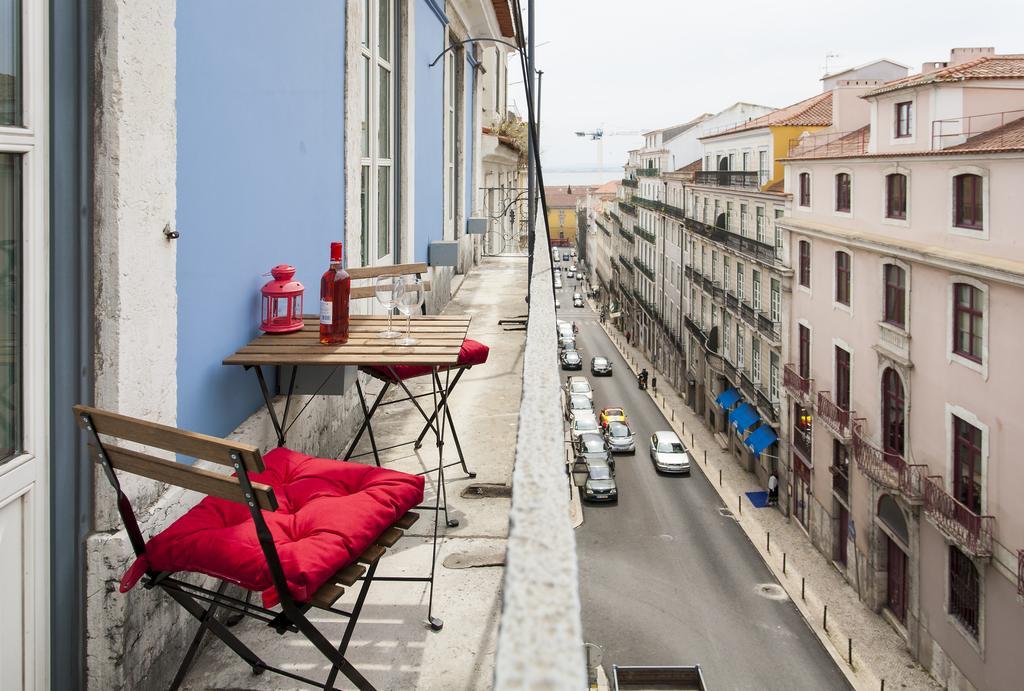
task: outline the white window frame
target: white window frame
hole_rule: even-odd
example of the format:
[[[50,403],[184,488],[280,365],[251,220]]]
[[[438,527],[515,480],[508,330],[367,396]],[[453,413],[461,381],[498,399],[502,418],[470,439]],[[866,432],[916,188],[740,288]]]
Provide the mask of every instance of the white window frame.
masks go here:
[[[854,287],[855,283],[854,266],[854,253],[848,246],[834,246],[832,249],[832,271],[831,275],[832,293],[832,301],[833,309],[846,312],[852,316],[854,309]],[[846,305],[838,302],[837,295],[837,286],[838,264],[837,257],[839,252],[843,252],[850,257],[850,269],[849,273],[850,277],[850,304]]]
[[[886,225],[901,227],[909,227],[911,223],[912,207],[912,178],[910,169],[899,165],[886,166],[881,172],[880,183],[882,188],[880,214],[881,222]],[[888,193],[886,179],[888,175],[897,173],[906,176],[906,209],[905,218],[901,219],[888,217],[887,212],[888,200],[887,195]]]
[[[947,280],[947,291],[945,307],[946,313],[946,344],[947,362],[959,364],[982,375],[983,379],[987,381],[989,374],[989,335],[991,315],[990,289],[988,285],[972,277],[963,275],[951,275]],[[954,311],[953,307],[954,293],[954,285],[958,283],[970,284],[981,292],[983,301],[982,350],[982,362],[978,363],[970,359],[957,354],[953,349]]]
[[[762,297],[761,272],[755,268],[752,272],[752,280],[751,305],[756,312],[761,311],[762,301]]]
[[[367,207],[361,210],[361,225],[362,263],[369,266],[395,264],[396,212],[396,164],[398,157],[395,148],[398,119],[395,106],[398,86],[398,78],[395,59],[399,33],[396,29],[399,17],[396,0],[388,0],[391,25],[389,31],[390,58],[380,56],[379,33],[379,0],[361,0],[362,25],[359,29],[359,71],[364,110],[359,116],[366,119],[365,132],[368,148],[363,150],[361,127],[359,147],[360,163],[360,199]],[[379,138],[381,93],[379,76],[381,67],[389,72],[388,156],[381,156]],[[380,243],[379,170],[383,167],[389,167],[387,211],[389,217],[386,232],[387,246],[382,250]],[[363,177],[366,173],[366,194],[362,194]],[[368,60],[369,75],[363,70]]]
[[[833,181],[831,194],[832,198],[831,209],[831,215],[835,217],[844,218],[853,218],[854,198],[854,175],[853,170],[847,167],[838,167],[833,170]],[[837,210],[838,197],[837,190],[837,179],[840,174],[845,174],[849,176],[850,180],[850,210],[846,212]]]
[[[979,240],[990,240],[990,187],[989,170],[976,166],[970,165],[951,168],[947,173],[948,180],[947,187],[947,214],[949,233],[953,235]],[[982,177],[982,193],[983,217],[981,230],[974,230],[955,226],[955,178],[962,174],[973,174]]]

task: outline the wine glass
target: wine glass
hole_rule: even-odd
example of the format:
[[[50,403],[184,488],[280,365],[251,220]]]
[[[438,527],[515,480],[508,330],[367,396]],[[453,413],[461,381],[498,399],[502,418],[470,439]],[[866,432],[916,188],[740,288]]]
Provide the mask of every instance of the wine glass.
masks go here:
[[[391,274],[385,274],[375,278],[374,285],[375,296],[378,302],[387,310],[388,320],[387,330],[379,332],[378,336],[387,339],[392,339],[400,337],[402,333],[392,328],[392,316],[394,308],[398,305],[398,301],[404,290],[405,283],[401,275]]]
[[[396,345],[407,346],[417,345],[418,341],[411,337],[411,316],[413,312],[418,311],[425,298],[424,283],[418,278],[407,278],[404,283],[403,290],[399,296],[397,306],[400,312],[407,316],[406,336],[395,341]]]

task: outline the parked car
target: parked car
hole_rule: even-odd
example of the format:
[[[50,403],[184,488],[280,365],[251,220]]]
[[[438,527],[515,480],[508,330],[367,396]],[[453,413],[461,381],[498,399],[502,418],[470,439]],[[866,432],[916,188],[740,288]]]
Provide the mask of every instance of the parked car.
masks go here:
[[[603,429],[612,421],[626,423],[628,420],[625,411],[622,407],[610,406],[602,409],[600,413],[600,421]]]
[[[555,300],[555,307],[556,309],[560,309],[560,301],[557,297]]]
[[[559,277],[555,277],[554,280],[554,287],[555,289],[559,289],[563,288],[561,280]]]
[[[559,346],[561,350],[576,350],[576,342],[574,337],[567,337],[563,336],[559,338]]]
[[[574,262],[568,267],[568,271],[571,273],[575,273],[577,271],[577,267]]]
[[[586,433],[592,433],[599,434],[600,426],[596,416],[581,413],[573,416],[570,422],[569,427],[571,440],[575,443],[580,436]]]
[[[624,453],[635,454],[636,449],[634,435],[626,422],[612,421],[605,427],[604,438],[611,453]]]
[[[572,323],[564,320],[560,320],[556,322],[557,332],[559,336],[569,335],[570,336],[574,335]]]
[[[592,400],[583,394],[571,394],[566,397],[564,416],[566,420],[571,419],[575,414],[582,413],[594,414],[593,405]]]
[[[577,256],[577,252],[575,249],[571,249],[573,250],[570,250],[570,254],[571,258],[576,258]]]
[[[566,252],[562,254],[562,260],[567,262],[570,261],[570,253]]]
[[[577,459],[582,458],[588,462],[595,461],[600,461],[609,465],[614,473],[615,462],[602,435],[597,433],[584,433],[574,443],[574,451]]]
[[[593,391],[589,382],[585,377],[577,375],[567,377],[566,390],[569,395],[578,394],[585,395],[592,403],[593,399]]]
[[[658,431],[651,436],[650,447],[650,455],[656,470],[673,473],[690,473],[692,459],[690,453],[675,433],[671,431]]]
[[[584,306],[584,302],[582,298],[575,298],[573,301],[573,307],[576,308],[583,308]]]
[[[608,358],[601,356],[596,356],[592,358],[591,365],[591,371],[594,376],[612,376],[612,365]]]
[[[574,350],[563,350],[560,356],[561,368],[566,371],[575,370],[581,370],[583,361],[578,351]]]
[[[575,277],[575,273],[573,269],[570,267],[571,268],[567,269],[566,276],[567,278],[571,279]]]
[[[588,476],[584,484],[583,491],[581,496],[583,500],[594,502],[617,502],[618,498],[617,485],[615,481],[613,472],[608,465],[588,465]]]

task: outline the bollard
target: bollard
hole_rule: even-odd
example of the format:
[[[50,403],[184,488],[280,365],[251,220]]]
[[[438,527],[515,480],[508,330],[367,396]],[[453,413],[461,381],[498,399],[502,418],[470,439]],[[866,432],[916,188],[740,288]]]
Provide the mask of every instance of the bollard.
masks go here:
[[[784,576],[786,574],[787,558],[787,556],[785,552],[783,555],[783,562],[782,567]]]
[[[885,679],[883,678],[882,677],[880,687],[880,691],[885,691]]]
[[[853,666],[852,657],[852,638],[848,638],[848,661],[852,669]]]
[[[722,486],[722,471],[723,470],[719,469],[719,476],[720,486]]]
[[[694,436],[694,435],[691,431],[691,447],[695,445]]]
[[[706,467],[707,465],[707,451],[705,448],[704,453],[704,460]]]
[[[767,551],[770,555],[770,531],[766,533],[766,538],[767,542],[766,543]]]
[[[673,408],[670,412],[671,416],[671,421],[675,422],[674,421],[674,410]]]
[[[801,599],[805,601],[805,577],[801,577]]]
[[[823,614],[823,628],[827,633],[827,604],[824,605]]]
[[[742,503],[741,498],[742,500],[742,495],[738,495],[738,513],[742,515]]]

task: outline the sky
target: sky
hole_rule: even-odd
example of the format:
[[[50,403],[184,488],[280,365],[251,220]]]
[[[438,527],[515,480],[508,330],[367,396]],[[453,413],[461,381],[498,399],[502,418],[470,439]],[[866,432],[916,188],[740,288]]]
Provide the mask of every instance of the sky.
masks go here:
[[[749,0],[708,1],[678,0],[536,0],[537,69],[543,71],[541,94],[541,153],[545,174],[569,168],[596,168],[597,143],[573,133],[604,128],[603,166],[621,166],[629,149],[640,146],[641,137],[607,133],[656,129],[684,122],[703,112],[717,112],[739,100],[780,108],[820,92],[827,57],[831,72],[886,57],[918,71],[924,61],[946,61],[951,47],[994,46],[997,53],[1024,53],[1024,3],[1020,0],[974,0],[968,3],[945,0],[864,0],[857,2],[790,0],[784,3]],[[524,115],[526,111],[521,79],[510,70],[512,106]]]

